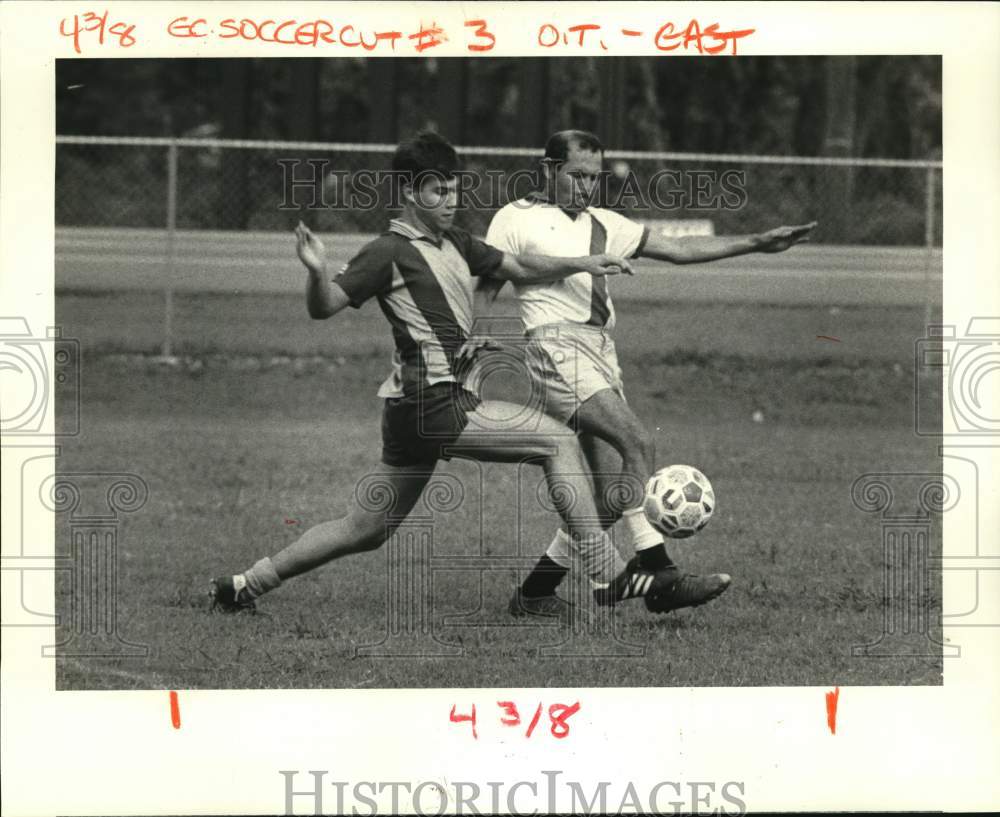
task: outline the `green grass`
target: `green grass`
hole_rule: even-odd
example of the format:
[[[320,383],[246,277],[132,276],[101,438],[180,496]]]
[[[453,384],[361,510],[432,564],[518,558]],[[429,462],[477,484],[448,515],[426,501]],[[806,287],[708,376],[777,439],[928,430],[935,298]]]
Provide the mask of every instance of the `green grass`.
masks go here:
[[[688,570],[730,572],[735,584],[723,597],[704,607],[657,618],[627,604],[615,614],[615,633],[644,652],[636,658],[544,657],[538,651],[566,634],[559,626],[515,622],[503,612],[519,577],[514,569],[435,571],[430,615],[435,637],[460,649],[458,657],[356,658],[356,647],[380,641],[387,629],[386,564],[389,549],[343,560],[291,582],[263,600],[259,616],[208,616],[206,579],[248,565],[293,540],[303,529],[342,513],[358,479],[377,465],[379,403],[374,394],[388,358],[388,331],[371,306],[325,323],[308,322],[299,298],[202,296],[179,302],[180,365],[170,368],[133,353],[157,349],[159,301],[149,294],[121,293],[111,296],[60,296],[56,321],[83,345],[81,435],[62,446],[61,471],[133,471],[149,483],[149,502],[119,527],[119,618],[124,638],[151,646],[149,659],[69,659],[58,662],[60,689],[138,688],[389,687],[940,684],[941,659],[870,659],[851,657],[851,647],[878,639],[883,618],[883,554],[879,519],[853,507],[849,487],[859,475],[874,471],[939,472],[935,444],[912,434],[913,343],[921,334],[922,310],[794,308],[620,304],[618,339],[630,402],[655,435],[660,461],[696,463],[716,487],[719,509],[705,532],[673,549]],[[463,482],[466,499],[456,511],[434,516],[434,558],[452,555],[537,556],[551,537],[557,520],[534,499],[539,469],[455,461],[440,468]],[[607,645],[606,638],[584,636],[582,651]],[[60,584],[56,604],[65,613],[70,591]],[[63,548],[69,538],[64,525],[56,534]],[[940,525],[934,524],[934,548],[940,548]]]

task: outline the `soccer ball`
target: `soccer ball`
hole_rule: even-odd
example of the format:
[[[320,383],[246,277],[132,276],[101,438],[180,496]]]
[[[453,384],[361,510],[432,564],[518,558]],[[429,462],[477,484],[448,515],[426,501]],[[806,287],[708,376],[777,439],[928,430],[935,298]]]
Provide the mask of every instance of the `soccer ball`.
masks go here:
[[[643,508],[647,518],[653,527],[670,538],[686,538],[701,530],[709,521],[715,509],[715,494],[710,482],[698,469],[685,465],[672,465],[656,471],[646,484]]]

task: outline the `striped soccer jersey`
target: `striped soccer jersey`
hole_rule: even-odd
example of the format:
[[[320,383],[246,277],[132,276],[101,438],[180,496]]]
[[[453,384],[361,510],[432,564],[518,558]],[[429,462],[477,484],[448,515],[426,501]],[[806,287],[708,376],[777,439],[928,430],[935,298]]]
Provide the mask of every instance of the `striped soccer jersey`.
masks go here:
[[[379,388],[378,395],[383,398],[400,397],[415,393],[420,386],[449,381],[459,382],[454,359],[472,328],[474,277],[489,275],[500,267],[504,254],[457,228],[448,229],[438,241],[400,220],[392,220],[387,231],[364,247],[334,280],[348,295],[351,306],[356,308],[372,297],[377,297],[380,307],[391,325],[395,344],[391,373]]]
[[[512,254],[525,253],[569,257],[608,253],[627,258],[635,257],[640,253],[648,235],[648,229],[612,211],[599,208],[589,208],[573,215],[533,195],[505,205],[493,218],[486,239],[491,246]],[[614,327],[615,314],[605,278],[579,273],[555,282],[514,286],[526,330],[553,323],[579,323],[609,330]]]

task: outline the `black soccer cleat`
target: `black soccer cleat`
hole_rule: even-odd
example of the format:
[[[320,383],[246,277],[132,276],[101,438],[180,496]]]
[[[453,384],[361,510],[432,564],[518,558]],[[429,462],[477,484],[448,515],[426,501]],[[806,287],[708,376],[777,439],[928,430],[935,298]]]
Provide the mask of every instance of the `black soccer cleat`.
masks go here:
[[[213,579],[210,583],[209,594],[212,600],[211,610],[226,613],[236,613],[244,611],[256,613],[256,606],[247,589],[245,579],[242,574],[232,576],[226,576]]]
[[[687,574],[677,576],[670,582],[659,585],[645,595],[644,600],[647,610],[654,613],[666,613],[677,609],[700,606],[720,596],[731,585],[731,577],[727,574],[712,574],[705,576]]]
[[[682,608],[699,606],[721,595],[731,585],[731,578],[726,574],[714,574],[707,576],[699,576],[691,574],[681,574],[676,566],[654,570],[640,567],[638,557],[632,557],[625,569],[608,587],[593,591],[596,604],[603,606],[613,605],[629,599],[642,598],[646,607],[650,612],[663,613]]]
[[[654,570],[641,567],[637,556],[633,557],[626,566],[625,570],[614,579],[608,587],[594,590],[594,600],[600,606],[611,606],[630,599],[642,598],[653,592],[662,592],[674,582],[681,575],[675,566]]]

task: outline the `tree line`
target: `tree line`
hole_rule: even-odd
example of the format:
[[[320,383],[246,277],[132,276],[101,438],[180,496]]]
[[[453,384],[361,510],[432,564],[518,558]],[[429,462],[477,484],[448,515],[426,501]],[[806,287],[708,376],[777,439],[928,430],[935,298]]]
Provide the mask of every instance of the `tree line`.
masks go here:
[[[346,142],[392,142],[422,127],[435,127],[458,144],[534,146],[550,129],[578,127],[597,131],[611,148],[643,150],[910,158],[935,158],[941,146],[941,60],[933,56],[801,57],[438,59],[166,59],[58,61],[56,70],[57,132],[77,134],[215,136],[252,139],[301,139]]]

